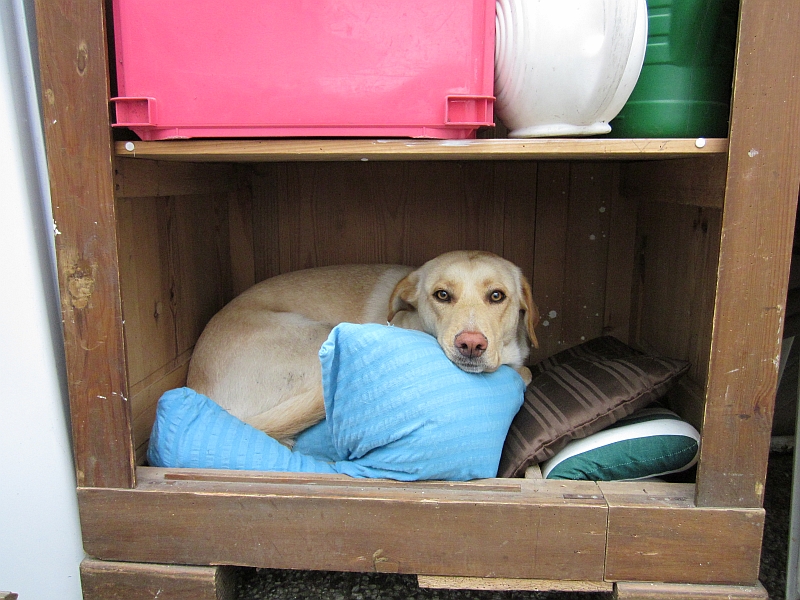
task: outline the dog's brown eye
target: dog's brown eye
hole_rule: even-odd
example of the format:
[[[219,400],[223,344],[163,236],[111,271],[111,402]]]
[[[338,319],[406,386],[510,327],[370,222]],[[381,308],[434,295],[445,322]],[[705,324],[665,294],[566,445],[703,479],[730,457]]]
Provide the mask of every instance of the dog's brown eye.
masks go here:
[[[503,301],[506,297],[505,293],[499,290],[495,290],[490,294],[489,298],[492,303],[499,303]]]
[[[443,302],[449,302],[451,299],[450,293],[445,290],[441,289],[434,292],[434,296],[438,301]]]

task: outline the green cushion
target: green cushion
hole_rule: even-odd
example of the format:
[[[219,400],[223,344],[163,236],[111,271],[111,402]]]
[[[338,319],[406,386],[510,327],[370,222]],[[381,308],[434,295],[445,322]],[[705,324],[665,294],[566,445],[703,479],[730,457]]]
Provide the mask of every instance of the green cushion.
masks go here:
[[[700,442],[700,436],[696,429],[669,410],[659,407],[643,409],[599,432],[578,440],[572,441],[553,457],[542,464],[542,473],[545,478],[600,481],[631,480],[659,476],[686,470],[697,462]]]

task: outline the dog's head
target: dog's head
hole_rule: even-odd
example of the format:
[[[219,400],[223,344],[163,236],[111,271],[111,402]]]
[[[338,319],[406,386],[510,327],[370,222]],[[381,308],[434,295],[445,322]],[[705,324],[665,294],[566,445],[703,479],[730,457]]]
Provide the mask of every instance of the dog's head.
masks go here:
[[[490,372],[505,364],[517,367],[523,364],[530,351],[529,342],[538,347],[534,329],[539,321],[539,313],[533,301],[530,286],[518,267],[503,258],[487,252],[455,251],[438,256],[411,273],[398,283],[391,297],[388,321],[403,327],[420,329],[436,337],[449,359],[466,372]]]

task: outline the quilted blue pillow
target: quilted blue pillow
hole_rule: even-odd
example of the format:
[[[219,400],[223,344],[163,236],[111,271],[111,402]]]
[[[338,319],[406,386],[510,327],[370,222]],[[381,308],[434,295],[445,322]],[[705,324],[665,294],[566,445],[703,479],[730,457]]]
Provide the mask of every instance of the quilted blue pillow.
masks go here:
[[[232,417],[205,397],[185,388],[168,392],[160,400],[148,454],[151,464],[157,466],[345,473],[355,477],[382,477],[406,481],[428,479],[462,480],[495,477],[504,441],[511,422],[523,402],[524,382],[513,369],[503,366],[494,373],[468,374],[449,362],[434,337],[420,332],[373,324],[364,325],[342,324],[334,329],[320,351],[327,420],[300,434],[292,452],[268,436]]]

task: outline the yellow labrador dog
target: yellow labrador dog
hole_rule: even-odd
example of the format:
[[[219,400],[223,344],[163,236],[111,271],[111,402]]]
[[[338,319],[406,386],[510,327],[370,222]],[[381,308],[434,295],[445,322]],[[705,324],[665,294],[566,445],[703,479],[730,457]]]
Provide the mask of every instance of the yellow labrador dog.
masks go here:
[[[218,403],[235,416],[287,444],[298,433],[323,419],[325,415],[318,351],[334,326],[340,323],[387,323],[404,328],[420,330],[435,336],[448,358],[466,372],[492,372],[505,363],[517,369],[528,384],[531,374],[523,365],[532,344],[537,345],[534,329],[540,318],[532,298],[530,286],[517,266],[502,258],[488,252],[456,251],[437,256],[417,269],[394,265],[351,265],[317,268],[288,273],[265,280],[238,296],[213,317],[199,338],[189,366],[187,385]]]

